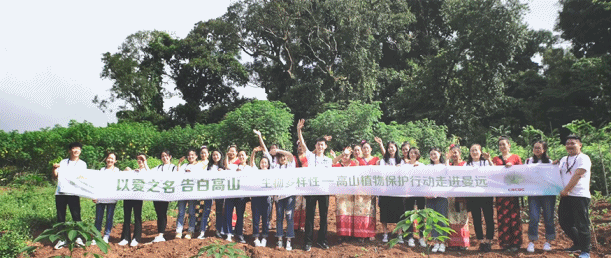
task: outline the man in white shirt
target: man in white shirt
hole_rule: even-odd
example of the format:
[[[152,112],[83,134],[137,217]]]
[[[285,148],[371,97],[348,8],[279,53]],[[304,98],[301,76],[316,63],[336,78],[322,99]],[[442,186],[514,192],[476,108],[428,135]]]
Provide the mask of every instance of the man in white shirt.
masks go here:
[[[55,191],[56,211],[58,222],[66,222],[66,208],[69,207],[73,221],[81,221],[81,213],[80,200],[79,196],[73,195],[68,195],[63,193],[61,187],[61,183],[58,183],[56,193]],[[55,179],[58,179],[60,173],[69,169],[80,169],[84,170],[88,168],[85,162],[79,159],[82,148],[82,144],[78,142],[69,143],[68,150],[69,158],[64,159],[57,164],[53,164],[53,168],[52,172]],[[61,249],[66,244],[61,240],[56,243],[55,249]],[[76,243],[82,245],[82,241],[79,237],[76,241]]]
[[[310,252],[313,241],[314,218],[316,206],[316,202],[318,201],[320,221],[320,228],[317,239],[317,245],[323,249],[330,249],[326,238],[327,232],[327,225],[328,223],[327,218],[329,202],[329,195],[314,195],[312,196],[305,196],[306,202],[305,242],[304,250]],[[332,160],[324,155],[324,153],[327,147],[325,138],[317,138],[314,153],[309,151],[302,135],[302,129],[304,126],[304,119],[301,119],[297,125],[297,131],[300,143],[302,146],[306,146],[306,155],[308,162],[308,167],[322,167],[329,168],[332,164]]]
[[[560,193],[561,198],[558,209],[559,223],[564,232],[573,242],[573,246],[567,249],[568,252],[581,252],[579,258],[589,258],[591,234],[590,233],[590,222],[588,210],[591,196],[589,191],[591,170],[591,162],[589,157],[581,152],[582,144],[580,138],[575,135],[569,135],[565,144],[568,155],[562,158],[559,163],[561,176],[563,182],[564,188]]]

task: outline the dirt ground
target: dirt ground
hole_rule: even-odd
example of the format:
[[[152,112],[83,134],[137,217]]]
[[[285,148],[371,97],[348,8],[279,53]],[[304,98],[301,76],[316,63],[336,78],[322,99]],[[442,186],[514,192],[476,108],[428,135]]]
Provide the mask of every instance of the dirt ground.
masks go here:
[[[252,222],[250,202],[247,204],[244,230],[247,244],[237,244],[236,247],[243,250],[250,257],[395,257],[426,257],[424,248],[410,248],[406,244],[398,245],[391,249],[381,241],[382,234],[378,233],[374,242],[367,240],[363,242],[355,240],[349,240],[340,244],[335,230],[335,199],[330,197],[328,237],[330,249],[324,250],[314,246],[310,252],[302,251],[304,235],[303,231],[296,231],[296,237],[293,241],[293,250],[275,249],[275,211],[272,220],[272,227],[268,241],[268,247],[254,247],[252,243]],[[142,242],[138,247],[120,246],[116,244],[120,241],[121,225],[115,225],[112,231],[110,241],[110,250],[104,257],[192,257],[204,246],[217,243],[224,244],[229,242],[214,237],[214,204],[210,226],[206,234],[207,238],[203,240],[195,239],[174,239],[175,218],[169,217],[166,235],[166,242],[152,244],[150,243],[156,235],[156,221],[143,222],[143,233]],[[477,251],[478,246],[472,225],[470,226],[471,238],[471,246],[466,251],[450,250],[443,254],[431,254],[430,257],[576,257],[561,250],[571,246],[571,242],[564,234],[558,225],[556,227],[557,237],[556,241],[552,242],[553,250],[547,253],[541,250],[544,240],[544,229],[542,220],[539,229],[540,240],[535,242],[537,250],[534,254],[526,252],[528,241],[527,232],[528,224],[523,222],[523,245],[517,253],[511,253],[501,250],[496,240],[493,246],[493,251],[488,253],[481,253]],[[592,239],[592,257],[600,257],[611,258],[611,212],[611,204],[606,202],[595,203],[591,217],[593,225],[596,229]],[[55,251],[50,243],[43,244],[35,243],[38,248],[32,257],[47,257],[59,255],[69,255],[67,248]],[[73,257],[83,257],[84,251],[80,249],[74,252]],[[97,247],[93,247],[88,251],[103,254]],[[377,231],[382,233],[382,226],[378,222]],[[318,215],[316,219],[315,231],[318,231]]]

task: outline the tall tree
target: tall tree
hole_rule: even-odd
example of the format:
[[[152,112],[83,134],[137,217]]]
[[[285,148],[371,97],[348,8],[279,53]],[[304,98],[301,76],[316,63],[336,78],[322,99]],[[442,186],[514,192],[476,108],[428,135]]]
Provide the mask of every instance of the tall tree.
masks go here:
[[[555,29],[561,32],[561,37],[571,42],[573,46],[573,54],[577,57],[593,57],[605,54],[611,53],[611,0],[559,0],[562,7]]]
[[[225,16],[226,20],[240,27],[240,36],[243,40],[242,49],[254,59],[248,66],[255,74],[256,82],[264,88],[270,100],[280,100],[296,111],[298,117],[311,117],[318,111],[317,107],[322,103],[349,100],[373,101],[379,86],[376,78],[380,70],[379,61],[382,57],[382,43],[391,41],[394,48],[404,51],[409,49],[409,37],[405,26],[414,20],[406,2],[389,0],[371,1],[366,0],[310,1],[298,1],[278,0],[274,1],[244,0],[231,6]]]
[[[96,95],[93,101],[103,111],[113,111],[111,107],[113,102],[122,101],[118,107],[117,117],[120,120],[149,121],[156,123],[164,119],[163,102],[164,104],[164,95],[170,94],[163,89],[164,81],[164,62],[160,56],[156,55],[150,47],[150,43],[172,37],[166,33],[158,31],[139,31],[127,37],[120,47],[118,52],[113,54],[109,52],[103,54],[102,61],[104,65],[100,78],[113,80],[113,84],[110,90],[110,97],[106,99],[101,99]]]

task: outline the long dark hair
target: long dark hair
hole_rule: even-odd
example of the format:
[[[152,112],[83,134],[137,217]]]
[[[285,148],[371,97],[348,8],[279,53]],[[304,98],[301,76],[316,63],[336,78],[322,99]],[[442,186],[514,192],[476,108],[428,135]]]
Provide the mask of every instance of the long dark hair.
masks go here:
[[[224,167],[223,160],[223,155],[222,151],[218,150],[212,150],[214,151],[210,152],[210,157],[212,160],[212,162],[209,162],[208,165],[207,170],[211,170],[214,165],[214,159],[212,159],[212,156],[214,152],[218,152],[220,154],[220,158],[218,162],[217,167],[223,169],[227,169]]]
[[[395,149],[397,149],[394,156],[395,162],[395,164],[400,164],[400,162],[401,158],[396,158],[400,155],[397,155],[398,150],[397,145],[394,141],[389,141],[386,146],[386,152],[383,157],[384,160],[386,164],[389,164],[390,157],[390,153],[388,150],[391,144],[395,146]]]
[[[467,161],[467,165],[473,165],[473,161],[474,161],[472,157],[469,152]],[[472,144],[470,148],[472,148],[474,146],[479,146],[480,152],[482,151],[482,148],[480,144],[474,143],[476,144]],[[480,153],[480,157],[479,159],[481,165],[481,161],[485,161],[484,157]]]
[[[539,140],[540,141],[536,141],[533,145],[533,149],[537,143],[541,144],[543,148],[543,152],[541,156],[541,162],[544,163],[550,163],[550,159],[548,155],[548,146],[546,142]],[[540,158],[533,154],[533,163],[538,163]]]
[[[439,160],[442,165],[444,162],[441,150],[437,147],[432,147],[429,151],[429,156],[430,164],[434,164],[434,163],[430,157],[430,152],[435,151],[439,153]]]

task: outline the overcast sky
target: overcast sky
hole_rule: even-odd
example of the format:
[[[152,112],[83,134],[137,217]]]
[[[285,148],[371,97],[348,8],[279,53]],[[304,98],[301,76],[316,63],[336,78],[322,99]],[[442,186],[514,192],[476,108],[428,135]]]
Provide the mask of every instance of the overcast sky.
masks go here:
[[[81,122],[86,120],[97,126],[104,126],[116,122],[115,113],[104,113],[91,102],[96,94],[105,99],[113,82],[107,80],[102,80],[99,76],[103,66],[101,59],[102,53],[109,52],[114,53],[127,36],[141,30],[160,30],[173,33],[183,39],[197,22],[221,16],[232,2],[228,0],[180,1],[65,1],[56,1],[3,1],[0,6],[3,11],[0,17],[0,32],[3,36],[0,42],[0,130],[9,131],[32,131],[58,124],[66,127],[71,118]],[[559,11],[558,0],[522,0],[529,4],[530,12],[524,17],[530,28],[552,30]],[[242,95],[262,99],[266,98],[264,91],[258,88],[248,87],[237,89]],[[179,103],[180,99],[165,100],[166,109]]]

